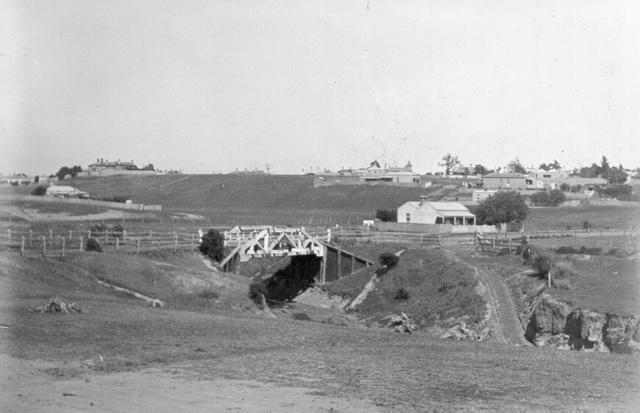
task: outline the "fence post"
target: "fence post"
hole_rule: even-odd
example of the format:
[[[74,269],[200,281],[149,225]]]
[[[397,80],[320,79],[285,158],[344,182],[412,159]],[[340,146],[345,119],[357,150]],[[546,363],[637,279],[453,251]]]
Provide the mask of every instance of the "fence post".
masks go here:
[[[92,231],[89,229],[87,233],[87,239],[90,239],[92,234]]]
[[[123,230],[122,237],[123,241],[127,240],[126,239],[127,234],[126,230]]]
[[[65,257],[66,243],[66,239],[64,238],[62,238],[62,257]]]
[[[192,234],[191,238],[190,247],[192,249],[193,249],[194,243],[195,234]]]
[[[108,231],[109,230],[105,229],[105,245],[109,244],[108,243]]]
[[[50,245],[49,245],[51,249],[53,246],[53,232],[50,228],[49,233],[49,241]]]
[[[177,246],[178,238],[177,234],[174,231],[174,251],[178,250],[177,249]]]
[[[138,239],[136,245],[136,254],[139,254],[140,244],[140,239]]]
[[[21,247],[21,256],[24,256],[25,246],[25,238],[26,237],[22,236]]]
[[[31,228],[29,231],[29,243],[30,247],[32,246],[33,242],[33,231]]]
[[[115,246],[116,251],[120,250],[119,249],[119,238],[116,237],[116,241]]]
[[[7,231],[8,235],[8,244],[12,244],[11,243],[12,236],[11,229],[8,229]]]
[[[70,228],[69,233],[69,238],[71,241],[73,234],[72,236],[72,231]]]
[[[83,249],[83,238],[81,235],[80,237],[79,250],[82,251]]]
[[[42,239],[42,253],[43,257],[46,257],[46,238],[43,234]]]

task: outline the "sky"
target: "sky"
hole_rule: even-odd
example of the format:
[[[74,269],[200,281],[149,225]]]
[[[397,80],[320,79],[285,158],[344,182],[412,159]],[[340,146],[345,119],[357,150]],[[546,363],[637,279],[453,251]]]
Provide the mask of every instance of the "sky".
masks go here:
[[[376,1],[141,0],[137,1],[69,0],[46,1],[0,0],[0,172],[53,173],[62,166],[87,165],[99,158],[128,161],[198,174],[270,167],[273,173],[299,173],[320,168],[364,167],[375,159],[386,165],[403,165],[410,160],[416,172],[436,171],[442,155],[452,153],[463,163],[500,167],[517,158],[526,166],[557,160],[566,167],[592,164],[605,155],[613,165],[640,167],[640,8],[635,1]]]

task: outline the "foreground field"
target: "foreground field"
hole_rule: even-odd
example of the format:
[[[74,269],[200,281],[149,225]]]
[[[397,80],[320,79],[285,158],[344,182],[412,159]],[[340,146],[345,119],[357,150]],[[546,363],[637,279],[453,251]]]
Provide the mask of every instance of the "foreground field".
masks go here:
[[[65,411],[90,409],[90,403],[104,411],[173,406],[196,410],[235,408],[246,411],[275,410],[299,411],[302,405],[312,410],[381,411],[444,410],[457,409],[530,410],[631,409],[638,404],[639,360],[631,356],[541,350],[504,345],[435,340],[419,333],[410,335],[358,326],[345,327],[325,323],[292,320],[291,314],[301,310],[295,307],[276,310],[277,320],[266,317],[241,296],[242,279],[230,280],[228,286],[214,290],[220,295],[199,293],[224,281],[211,274],[215,282],[207,286],[198,274],[208,271],[202,261],[179,256],[139,258],[131,267],[103,267],[102,277],[144,274],[146,266],[165,267],[151,291],[161,295],[168,291],[167,276],[179,274],[191,290],[172,287],[187,294],[162,308],[151,308],[137,300],[100,286],[82,270],[91,262],[27,259],[2,253],[0,279],[1,309],[0,334],[5,362],[17,369],[6,372],[9,380],[2,380],[2,411]],[[29,313],[28,309],[43,304],[50,296],[77,303],[87,311],[72,315]],[[118,395],[116,403],[104,393]],[[187,279],[197,279],[198,289]],[[201,304],[190,303],[198,296]],[[247,392],[231,391],[234,386]]]

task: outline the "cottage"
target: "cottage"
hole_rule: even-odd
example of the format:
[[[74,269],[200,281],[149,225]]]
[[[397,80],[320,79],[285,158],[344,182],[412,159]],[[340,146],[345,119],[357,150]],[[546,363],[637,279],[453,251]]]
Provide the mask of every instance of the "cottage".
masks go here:
[[[397,221],[401,223],[443,224],[458,225],[475,225],[475,215],[468,210],[465,206],[457,202],[428,202],[424,196],[421,196],[420,202],[412,201],[407,202],[399,207],[397,213]]]
[[[52,185],[46,188],[46,196],[52,197],[63,198],[89,198],[89,194],[87,192],[81,191],[76,188],[69,186],[56,185]]]
[[[523,190],[527,188],[526,177],[525,175],[516,173],[492,173],[482,177],[482,184],[485,189],[495,189],[518,190]]]

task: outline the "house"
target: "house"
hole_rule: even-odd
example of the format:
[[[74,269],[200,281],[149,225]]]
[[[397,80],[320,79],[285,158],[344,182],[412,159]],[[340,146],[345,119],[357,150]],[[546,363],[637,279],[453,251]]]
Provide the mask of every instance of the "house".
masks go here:
[[[516,190],[523,190],[527,188],[527,176],[519,173],[491,173],[482,177],[482,184],[485,189],[493,189]]]
[[[87,192],[81,191],[76,188],[70,186],[56,185],[52,185],[47,188],[45,195],[49,197],[64,198],[89,198],[89,194]]]
[[[475,215],[469,211],[466,207],[458,202],[430,202],[426,200],[426,196],[421,196],[419,201],[409,201],[399,207],[397,211],[397,221],[401,223],[443,224],[458,225],[475,225],[476,222]]]
[[[139,169],[132,161],[128,162],[119,160],[115,161],[111,161],[103,159],[97,159],[95,163],[89,165],[86,171],[78,173],[78,176],[100,176],[123,175],[152,175],[156,174],[155,168],[151,163]]]

